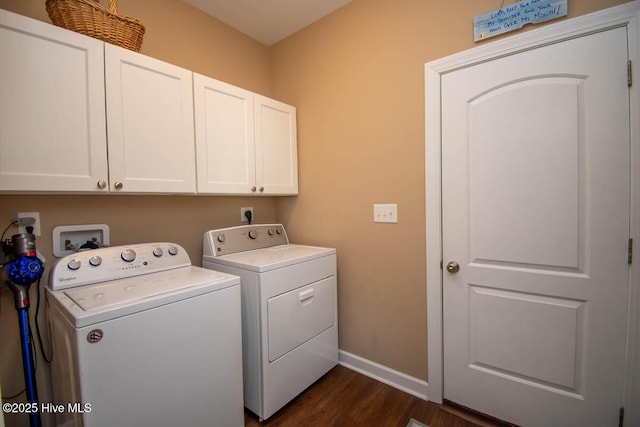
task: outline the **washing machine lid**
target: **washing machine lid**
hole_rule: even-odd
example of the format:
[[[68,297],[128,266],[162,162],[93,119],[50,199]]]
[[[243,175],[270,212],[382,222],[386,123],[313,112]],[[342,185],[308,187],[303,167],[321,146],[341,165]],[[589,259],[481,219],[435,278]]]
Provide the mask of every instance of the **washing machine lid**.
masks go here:
[[[56,291],[49,291],[50,300],[60,308],[63,313],[74,326],[81,327],[108,320],[215,291],[239,284],[241,280],[237,276],[193,266],[189,266],[156,273],[104,282],[92,285],[83,286]]]
[[[331,255],[336,253],[335,248],[329,248],[291,244],[277,246],[214,257],[203,256],[203,263],[220,264],[257,272],[264,272],[284,267],[322,257]]]

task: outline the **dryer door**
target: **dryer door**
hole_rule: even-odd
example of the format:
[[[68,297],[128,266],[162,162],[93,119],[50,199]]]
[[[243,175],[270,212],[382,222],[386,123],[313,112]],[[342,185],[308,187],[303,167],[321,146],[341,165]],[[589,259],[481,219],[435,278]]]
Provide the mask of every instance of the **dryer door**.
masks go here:
[[[269,362],[272,362],[336,324],[336,312],[337,298],[336,277],[332,276],[274,297],[270,298],[267,304],[268,310]]]

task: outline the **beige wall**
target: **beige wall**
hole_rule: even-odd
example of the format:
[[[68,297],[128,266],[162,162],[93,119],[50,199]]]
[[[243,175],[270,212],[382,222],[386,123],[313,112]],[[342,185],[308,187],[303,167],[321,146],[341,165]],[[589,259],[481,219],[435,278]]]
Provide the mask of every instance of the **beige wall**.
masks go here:
[[[4,227],[18,211],[40,211],[44,235],[37,242],[50,263],[54,260],[51,249],[51,228],[60,224],[109,223],[113,244],[170,239],[185,246],[195,263],[200,264],[202,231],[212,228],[239,224],[239,206],[254,206],[258,222],[283,221],[293,241],[334,247],[338,249],[340,348],[420,379],[427,379],[426,342],[424,110],[423,63],[473,47],[472,17],[499,7],[498,0],[357,0],[269,49],[178,0],[119,0],[119,12],[141,19],[147,28],[142,53],[298,106],[299,197],[276,198],[164,196],[26,196],[0,195],[0,227]],[[0,379],[4,395],[20,390],[22,378],[15,317],[10,294],[2,290],[0,320]],[[48,22],[43,0],[0,0],[0,7]],[[576,16],[625,2],[620,0],[569,0],[569,16]],[[399,224],[373,224],[372,217],[373,203],[398,203]],[[42,398],[48,400],[46,371],[38,371]],[[21,420],[12,419],[9,425],[20,425]]]
[[[498,8],[501,2],[496,0],[355,0],[345,7],[275,46],[272,50],[273,92],[282,100],[298,107],[299,198],[277,200],[277,215],[295,241],[335,246],[338,252],[340,348],[421,379],[427,379],[426,344],[424,101],[424,63],[473,47],[473,17]],[[372,223],[373,203],[398,203],[398,225]],[[568,1],[569,17],[624,3],[618,0]]]

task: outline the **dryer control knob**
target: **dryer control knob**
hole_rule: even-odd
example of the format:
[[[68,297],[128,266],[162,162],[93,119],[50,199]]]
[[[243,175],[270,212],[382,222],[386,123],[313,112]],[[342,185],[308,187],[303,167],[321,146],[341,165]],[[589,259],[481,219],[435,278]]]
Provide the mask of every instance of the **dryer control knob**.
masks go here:
[[[96,267],[102,264],[102,258],[99,256],[94,256],[89,259],[89,264],[92,266]]]
[[[70,260],[67,265],[69,269],[74,270],[78,270],[81,266],[81,262],[79,259],[75,258],[74,258]]]
[[[218,235],[216,239],[217,239],[218,242],[223,243],[225,242],[225,235],[223,234],[219,234],[221,235]]]
[[[156,257],[161,257],[163,255],[163,251],[162,248],[158,247],[157,247],[153,249],[153,255]]]
[[[121,258],[126,262],[131,262],[135,260],[136,258],[136,252],[131,249],[127,249],[121,252]]]
[[[169,247],[168,251],[170,255],[174,256],[178,254],[178,248],[176,246],[173,246]]]
[[[255,240],[257,237],[257,232],[255,230],[251,230],[250,232],[249,230],[248,236],[250,239]]]

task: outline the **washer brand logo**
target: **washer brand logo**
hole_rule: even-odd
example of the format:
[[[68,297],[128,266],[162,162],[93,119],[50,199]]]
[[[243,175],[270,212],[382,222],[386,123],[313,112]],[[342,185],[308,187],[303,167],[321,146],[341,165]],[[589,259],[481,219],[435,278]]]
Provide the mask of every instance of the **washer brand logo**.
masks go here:
[[[71,276],[73,277],[61,277],[59,278],[59,282],[64,282],[76,280],[78,278],[75,276]]]
[[[94,329],[87,334],[87,341],[90,343],[96,343],[100,341],[102,339],[103,335],[103,331],[100,329]]]

